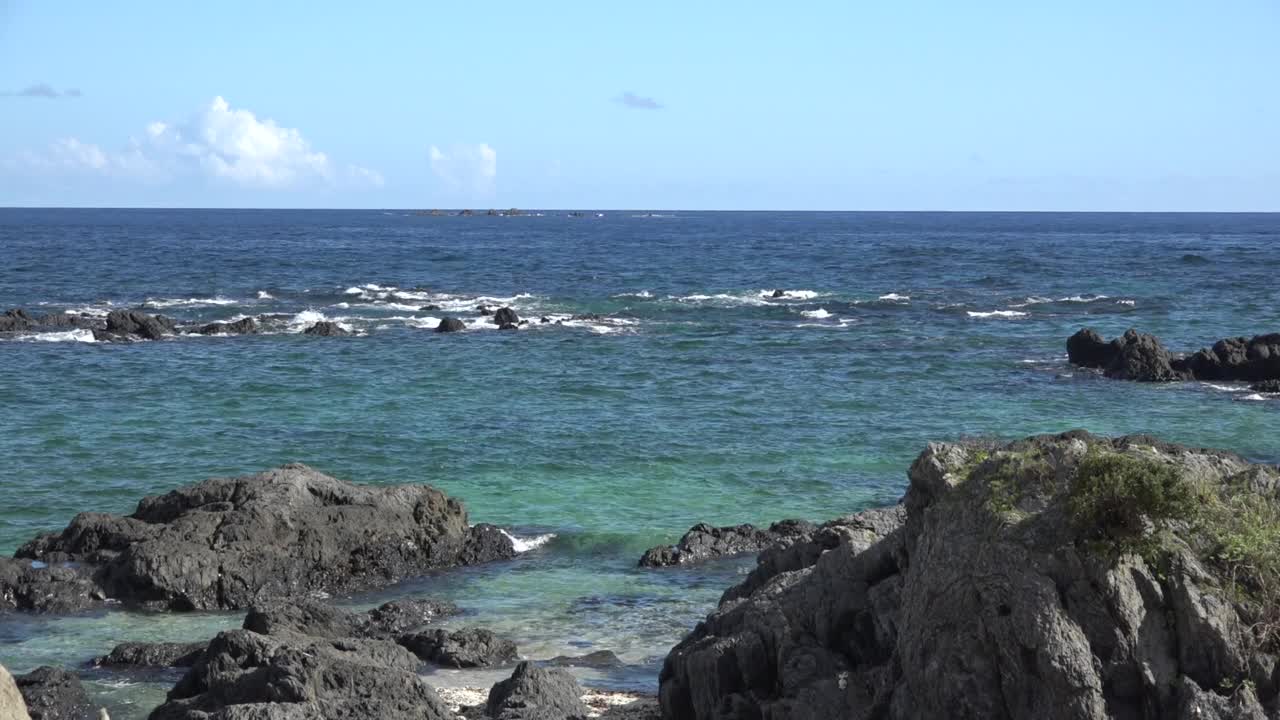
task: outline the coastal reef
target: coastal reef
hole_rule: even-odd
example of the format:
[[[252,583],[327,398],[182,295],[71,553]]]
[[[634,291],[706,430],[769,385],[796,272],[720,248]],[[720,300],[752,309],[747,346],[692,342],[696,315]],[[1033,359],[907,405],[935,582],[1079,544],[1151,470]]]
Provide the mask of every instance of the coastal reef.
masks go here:
[[[1003,444],[981,441],[929,444],[909,470],[909,487],[898,508],[873,510],[826,525],[804,540],[761,554],[756,571],[723,596],[719,608],[671,651],[660,674],[660,702],[668,720],[880,718],[1272,718],[1280,716],[1280,469],[1248,462],[1229,453],[1175,446],[1141,435],[1108,440],[1079,431]]]

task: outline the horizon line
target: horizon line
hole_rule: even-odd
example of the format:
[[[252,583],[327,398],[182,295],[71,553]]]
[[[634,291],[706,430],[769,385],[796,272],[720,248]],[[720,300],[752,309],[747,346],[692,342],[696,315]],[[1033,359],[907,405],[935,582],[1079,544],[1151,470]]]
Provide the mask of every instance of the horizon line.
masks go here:
[[[475,217],[485,217],[490,210],[505,213],[511,210],[519,210],[522,214],[536,212],[583,212],[756,213],[778,213],[951,214],[1214,214],[1261,215],[1280,214],[1280,210],[1078,210],[1036,209],[1032,210],[966,209],[749,209],[719,208],[711,209],[638,207],[634,208],[600,208],[578,207],[546,208],[510,206],[506,207],[376,207],[274,207],[252,206],[104,206],[6,205],[0,204],[0,210],[108,210],[151,211],[247,211],[334,212],[395,211],[419,213],[441,212],[454,213],[469,210],[475,213]]]

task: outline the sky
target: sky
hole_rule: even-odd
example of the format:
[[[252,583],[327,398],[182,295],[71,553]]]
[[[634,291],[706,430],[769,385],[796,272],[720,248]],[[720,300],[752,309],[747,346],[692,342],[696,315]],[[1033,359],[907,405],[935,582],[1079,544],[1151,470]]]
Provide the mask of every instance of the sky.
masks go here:
[[[1280,211],[1280,0],[1008,2],[955,3],[942,0],[606,3],[234,2],[0,0],[0,206],[522,208],[810,210]]]

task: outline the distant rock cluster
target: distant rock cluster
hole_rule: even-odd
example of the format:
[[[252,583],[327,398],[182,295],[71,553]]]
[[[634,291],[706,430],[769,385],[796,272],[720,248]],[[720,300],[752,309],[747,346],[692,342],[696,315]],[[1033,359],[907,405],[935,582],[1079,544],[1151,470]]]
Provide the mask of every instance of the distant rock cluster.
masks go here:
[[[1120,337],[1107,341],[1092,328],[1084,328],[1073,335],[1067,340],[1068,360],[1074,365],[1102,370],[1110,378],[1150,382],[1165,382],[1183,380],[1229,381],[1255,382],[1254,389],[1263,392],[1280,392],[1280,333],[1222,339],[1209,348],[1203,348],[1189,355],[1175,356],[1167,350],[1155,336],[1130,329]]]

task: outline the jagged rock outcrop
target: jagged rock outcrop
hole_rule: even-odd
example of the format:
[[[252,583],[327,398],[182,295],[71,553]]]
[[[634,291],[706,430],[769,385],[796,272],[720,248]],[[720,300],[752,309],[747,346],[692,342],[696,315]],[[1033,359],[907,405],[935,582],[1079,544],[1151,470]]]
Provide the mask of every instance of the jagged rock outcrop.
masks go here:
[[[1232,553],[1265,557],[1280,528],[1280,469],[1251,464],[1229,453],[1184,448],[1145,437],[1107,439],[1076,432],[998,446],[988,443],[930,444],[911,467],[909,488],[899,509],[860,514],[773,553],[763,553],[757,572],[723,597],[720,607],[670,652],[660,676],[661,703],[667,720],[750,718],[1014,718],[1019,719],[1280,718],[1275,586],[1240,584],[1246,565],[1223,566]],[[1230,513],[1241,502],[1255,511],[1244,520]],[[1243,523],[1229,532],[1213,523]]]
[[[30,720],[24,700],[12,676],[4,666],[0,664],[0,720]]]
[[[485,709],[490,720],[577,720],[586,718],[589,710],[581,698],[583,692],[581,687],[571,674],[563,670],[537,667],[528,662],[522,662],[515,669],[512,676],[495,684],[490,690]]]
[[[311,336],[334,337],[349,336],[350,332],[339,325],[338,323],[330,321],[321,321],[315,323],[303,331],[303,334]]]
[[[1085,328],[1072,335],[1067,342],[1069,362],[1077,366],[1101,369],[1107,377],[1150,382],[1163,382],[1181,380],[1255,381],[1280,380],[1280,333],[1245,338],[1241,337],[1220,340],[1211,347],[1184,357],[1173,356],[1154,336],[1130,329],[1120,337],[1107,342],[1093,328]]]
[[[142,500],[133,515],[122,517],[99,513],[80,513],[63,532],[39,536],[21,547],[15,557],[48,564],[44,569],[0,564],[0,599],[22,610],[39,603],[76,605],[84,590],[81,573],[87,572],[101,594],[133,606],[177,610],[244,608],[264,600],[326,592],[345,592],[384,586],[431,570],[513,557],[512,540],[490,525],[469,526],[463,505],[436,489],[425,485],[365,486],[337,480],[298,463],[255,475],[212,479]],[[32,587],[68,591],[68,598],[29,600]],[[53,581],[55,574],[66,575],[65,563],[79,564],[78,574]]]
[[[138,339],[157,340],[175,333],[177,328],[176,321],[163,315],[152,315],[136,310],[114,310],[107,315],[105,329],[94,329],[95,339],[102,341],[134,340]]]
[[[104,327],[104,323],[99,319],[79,314],[67,313],[51,313],[38,316],[33,315],[21,308],[13,308],[0,315],[0,332],[16,332],[58,330],[64,330],[70,328],[83,328],[88,329]]]
[[[78,676],[61,668],[42,666],[28,674],[15,677],[16,684],[25,702],[27,711],[32,720],[98,720],[98,711],[93,706]]]
[[[799,520],[785,520],[773,524],[767,529],[758,528],[751,524],[717,527],[704,523],[692,526],[675,546],[657,546],[646,551],[639,561],[639,567],[660,567],[685,564],[726,556],[757,552],[791,538],[798,537],[815,529],[814,524]]]
[[[1268,380],[1255,383],[1251,385],[1250,389],[1256,392],[1269,393],[1280,393],[1280,379]]]

